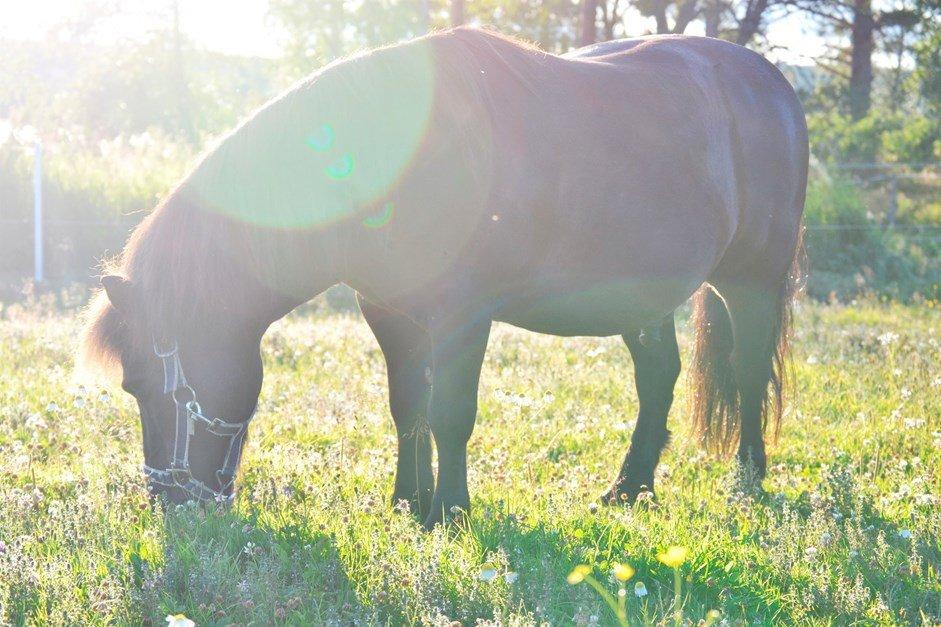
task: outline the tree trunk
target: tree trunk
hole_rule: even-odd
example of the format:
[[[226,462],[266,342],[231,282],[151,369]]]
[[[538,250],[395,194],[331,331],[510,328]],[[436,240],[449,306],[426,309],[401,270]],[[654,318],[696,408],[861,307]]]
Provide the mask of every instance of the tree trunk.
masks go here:
[[[721,8],[719,4],[719,0],[709,0],[703,10],[703,14],[705,26],[705,36],[718,39],[719,35],[721,16]]]
[[[451,26],[458,26],[464,24],[464,0],[451,0],[450,5]]]
[[[684,33],[689,23],[697,17],[700,11],[698,4],[698,0],[682,0],[677,6],[675,22],[672,32],[676,34],[680,34]]]
[[[739,28],[736,38],[736,43],[743,46],[748,44],[760,30],[763,15],[768,6],[768,0],[748,0],[745,12],[739,24]]]
[[[609,41],[614,39],[615,35],[615,27],[621,19],[620,8],[620,0],[613,0],[613,2],[602,1],[600,5],[601,9],[603,26],[603,37],[604,41]]]
[[[596,26],[596,17],[598,4],[598,0],[582,0],[581,13],[581,25],[579,42],[581,46],[585,46],[590,45],[596,42],[597,35]]]
[[[667,20],[666,9],[666,2],[662,2],[654,9],[654,16],[656,21],[657,31],[658,34],[669,34],[671,31]]]
[[[854,120],[858,120],[866,116],[870,110],[873,75],[872,57],[875,45],[874,41],[875,21],[872,11],[871,0],[854,0],[853,21],[851,37],[851,71],[849,93],[851,115]]]

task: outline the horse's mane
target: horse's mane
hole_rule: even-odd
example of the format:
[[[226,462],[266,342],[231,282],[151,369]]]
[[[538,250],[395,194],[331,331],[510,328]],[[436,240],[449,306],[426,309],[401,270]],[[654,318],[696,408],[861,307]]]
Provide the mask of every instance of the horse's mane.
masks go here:
[[[487,30],[463,28],[445,30],[402,44],[393,45],[331,63],[262,107],[203,155],[195,167],[133,232],[119,258],[103,264],[103,274],[117,274],[130,280],[142,300],[140,309],[146,312],[146,333],[142,333],[115,311],[102,290],[94,296],[87,310],[82,352],[83,365],[108,369],[118,364],[121,349],[133,342],[149,343],[151,333],[172,336],[181,325],[201,318],[225,316],[224,308],[231,304],[231,286],[254,276],[270,275],[272,269],[261,267],[278,262],[272,251],[283,249],[291,233],[286,229],[253,224],[213,210],[199,192],[198,179],[231,186],[241,173],[233,165],[250,158],[251,164],[271,156],[264,151],[276,143],[286,121],[303,117],[313,93],[330,99],[333,104],[352,99],[369,87],[358,68],[377,67],[380,72],[401,72],[400,54],[406,54],[409,47],[424,42],[432,45],[437,78],[433,107],[445,111],[443,117],[456,141],[472,141],[473,129],[459,128],[467,114],[447,114],[475,103],[490,116],[499,115],[492,93],[493,86],[509,80],[531,92],[537,91],[530,72],[532,65],[541,63],[548,55],[535,47]]]

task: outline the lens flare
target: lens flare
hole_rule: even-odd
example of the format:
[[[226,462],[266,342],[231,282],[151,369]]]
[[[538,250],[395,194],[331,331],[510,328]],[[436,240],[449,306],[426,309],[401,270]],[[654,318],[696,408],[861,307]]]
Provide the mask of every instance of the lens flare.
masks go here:
[[[323,152],[327,150],[333,145],[335,138],[333,127],[328,124],[323,124],[318,131],[307,136],[305,141],[309,147],[317,152]]]
[[[375,229],[383,227],[391,221],[394,211],[394,204],[391,202],[387,202],[382,207],[381,211],[364,219],[361,223],[366,227]]]
[[[351,154],[344,154],[338,161],[333,163],[325,168],[326,175],[334,180],[344,179],[352,174],[354,166],[354,160]]]
[[[434,104],[438,71],[430,44],[421,40],[409,44],[355,57],[328,66],[300,86],[273,100],[222,141],[218,148],[206,157],[190,178],[190,190],[206,208],[250,224],[279,229],[304,230],[323,228],[358,214],[385,199],[414,164],[428,130]]]

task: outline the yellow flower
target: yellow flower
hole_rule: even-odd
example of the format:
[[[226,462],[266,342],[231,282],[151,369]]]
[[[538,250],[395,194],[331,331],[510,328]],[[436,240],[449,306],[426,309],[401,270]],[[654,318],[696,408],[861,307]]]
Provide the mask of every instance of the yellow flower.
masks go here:
[[[624,582],[632,578],[635,573],[635,569],[628,564],[614,563],[613,568],[613,573],[617,580]]]
[[[167,627],[195,627],[195,623],[183,614],[166,615]]]
[[[586,576],[591,572],[591,568],[587,565],[582,564],[577,566],[571,571],[567,577],[567,582],[571,585],[575,585],[582,582]]]
[[[685,560],[688,552],[685,547],[675,546],[671,546],[664,553],[659,553],[657,557],[660,562],[671,568],[676,568],[682,564]]]

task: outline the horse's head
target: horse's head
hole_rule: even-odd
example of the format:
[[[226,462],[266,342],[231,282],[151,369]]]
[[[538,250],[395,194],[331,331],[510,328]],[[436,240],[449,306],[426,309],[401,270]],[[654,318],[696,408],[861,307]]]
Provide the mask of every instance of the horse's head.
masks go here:
[[[220,313],[215,320],[193,321],[169,334],[144,304],[145,300],[131,281],[119,276],[106,276],[101,280],[110,305],[95,323],[106,328],[98,330],[99,336],[107,336],[122,371],[122,388],[134,397],[139,407],[143,432],[144,468],[151,494],[165,494],[172,502],[179,503],[192,499],[204,501],[228,501],[233,494],[233,484],[249,422],[252,418],[262,382],[262,366],[259,348],[263,329],[234,324]]]

